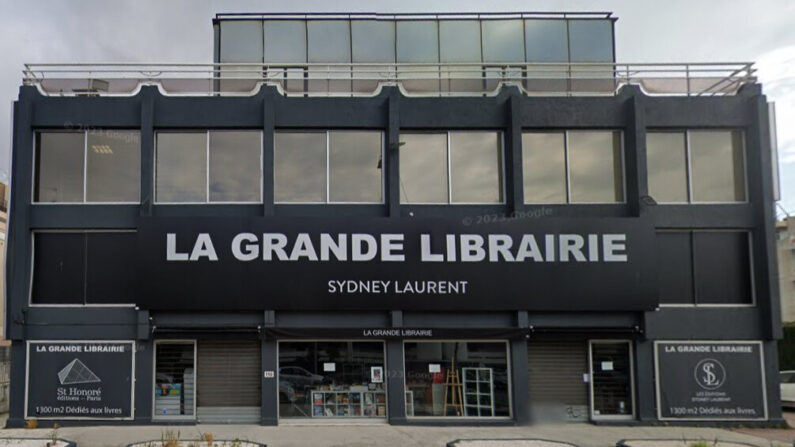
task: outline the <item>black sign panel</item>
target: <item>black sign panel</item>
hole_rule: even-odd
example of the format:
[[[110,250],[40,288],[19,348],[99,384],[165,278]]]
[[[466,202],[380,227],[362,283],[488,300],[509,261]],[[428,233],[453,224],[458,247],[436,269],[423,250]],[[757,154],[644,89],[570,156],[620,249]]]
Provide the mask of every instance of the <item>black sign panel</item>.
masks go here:
[[[142,218],[138,230],[141,288],[136,305],[150,309],[394,310],[649,310],[657,306],[653,250],[654,235],[651,223],[639,218],[517,220],[472,226],[453,219],[397,219],[375,218],[348,219],[220,218]]]
[[[747,420],[766,419],[766,403],[761,352],[762,346],[760,342],[657,342],[656,347],[657,365],[658,409],[660,419],[701,420]]]
[[[134,342],[90,342],[84,341],[62,342],[31,342],[28,346],[28,371],[26,417],[44,419],[132,419],[132,398]]]

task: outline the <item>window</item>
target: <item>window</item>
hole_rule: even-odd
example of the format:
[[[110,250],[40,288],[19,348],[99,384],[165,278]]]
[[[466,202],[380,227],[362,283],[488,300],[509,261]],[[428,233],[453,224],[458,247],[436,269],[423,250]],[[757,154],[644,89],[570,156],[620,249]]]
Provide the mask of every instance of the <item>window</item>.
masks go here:
[[[570,58],[571,62],[613,62],[614,58],[613,53],[613,25],[611,20],[583,19],[569,20],[568,24],[569,28],[568,34],[569,36]]]
[[[510,417],[510,400],[509,391],[510,375],[507,362],[507,343],[499,341],[493,342],[404,342],[405,362],[405,378],[408,416],[427,417]],[[447,386],[447,382],[461,383],[457,386]]]
[[[528,132],[523,134],[523,167],[525,203],[618,203],[624,201],[623,164],[620,131],[562,131],[560,132]]]
[[[278,347],[279,357],[279,417],[286,418],[385,418],[387,413],[385,383],[384,343],[377,342],[332,341],[328,342],[280,342]]]
[[[400,168],[401,203],[457,203],[470,204],[503,203],[503,170],[501,133],[491,131],[456,131],[444,133],[405,133],[401,135]]]
[[[254,20],[238,20],[230,21],[226,20],[220,22],[220,62],[227,63],[255,63],[262,62],[263,58],[263,25],[262,21]]]
[[[34,261],[31,303],[52,305],[115,304],[130,304],[136,302],[137,275],[134,263],[129,262],[136,258],[137,233],[130,231],[119,231],[115,232],[34,232]]]
[[[261,201],[262,178],[261,173],[261,154],[262,150],[261,135],[260,131],[208,131],[206,132],[158,132],[156,152],[156,180],[155,189],[156,201],[162,203],[205,203],[209,202],[254,203]]]
[[[397,21],[396,26],[396,42],[397,62],[422,63],[437,63],[439,59],[438,32],[438,21]]]
[[[648,132],[647,137],[648,191],[655,200],[662,203],[688,202],[687,158],[686,149],[686,138],[684,133],[678,133]]]
[[[523,133],[522,138],[522,146],[524,181],[524,197],[525,203],[565,203],[567,199],[566,164],[565,155],[565,133]]]
[[[523,24],[521,20],[484,20],[482,23],[482,38],[483,58],[484,62],[518,62],[524,60],[524,50],[522,34],[523,30]]]
[[[274,147],[274,194],[276,202],[285,203],[383,203],[382,146],[383,134],[379,131],[336,131],[314,132],[285,132],[276,132]]]
[[[307,61],[306,34],[306,22],[294,20],[273,20],[264,22],[264,62],[287,63],[302,63]]]
[[[747,305],[753,303],[752,274],[749,233],[745,231],[662,231],[657,233],[657,260],[658,280],[661,304],[717,305]]]
[[[195,419],[196,397],[196,343],[192,341],[163,341],[157,340],[155,344],[155,365],[153,413],[153,417],[167,419]]]
[[[353,62],[376,62],[378,63],[395,61],[395,23],[391,21],[363,20],[355,20],[351,22],[352,52],[352,58]]]
[[[138,202],[140,197],[140,135],[138,131],[111,130],[94,130],[86,132],[37,132],[36,137],[34,195],[34,202],[43,203],[71,203]]]
[[[738,131],[709,130],[675,132],[647,132],[647,167],[649,183],[649,194],[659,203],[712,203],[741,202],[746,200],[745,167],[742,133]]]
[[[569,58],[568,45],[567,24],[566,20],[525,19],[525,34],[526,62],[568,62]]]

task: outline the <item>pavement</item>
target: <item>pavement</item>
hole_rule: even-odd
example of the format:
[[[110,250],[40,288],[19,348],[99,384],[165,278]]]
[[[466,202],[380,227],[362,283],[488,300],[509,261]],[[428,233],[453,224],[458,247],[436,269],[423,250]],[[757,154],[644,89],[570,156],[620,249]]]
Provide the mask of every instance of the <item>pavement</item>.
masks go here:
[[[444,447],[448,442],[458,439],[541,439],[568,442],[580,447],[613,447],[621,439],[683,439],[704,440],[712,447],[714,440],[746,443],[758,447],[791,447],[795,438],[795,429],[754,429],[728,430],[713,428],[683,427],[651,427],[597,426],[589,424],[543,425],[515,427],[449,427],[393,426],[385,424],[352,425],[348,423],[337,425],[284,425],[276,427],[253,425],[141,426],[108,426],[64,427],[57,430],[57,437],[77,442],[78,447],[124,446],[135,441],[159,440],[165,431],[179,432],[182,439],[198,439],[201,433],[212,432],[215,440],[234,439],[257,441],[271,447],[303,447],[307,446],[328,447],[382,447],[391,446]],[[49,437],[53,429],[5,429],[0,432],[0,438],[35,437]]]

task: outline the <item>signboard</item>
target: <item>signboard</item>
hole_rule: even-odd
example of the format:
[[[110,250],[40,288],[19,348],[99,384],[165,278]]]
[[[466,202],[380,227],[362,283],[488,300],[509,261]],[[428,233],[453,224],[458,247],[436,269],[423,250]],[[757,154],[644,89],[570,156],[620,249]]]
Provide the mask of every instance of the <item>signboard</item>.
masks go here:
[[[767,403],[761,342],[671,341],[655,342],[655,357],[657,385],[658,418],[663,420],[767,420]]]
[[[29,341],[26,392],[26,418],[49,419],[133,419],[134,354],[135,344],[131,341],[94,342],[90,341]]]
[[[141,288],[137,305],[146,309],[347,310],[547,310],[586,311],[649,310],[657,307],[653,225],[645,219],[637,218],[506,220],[502,222],[476,225],[455,219],[389,218],[145,218],[139,221],[138,242]]]

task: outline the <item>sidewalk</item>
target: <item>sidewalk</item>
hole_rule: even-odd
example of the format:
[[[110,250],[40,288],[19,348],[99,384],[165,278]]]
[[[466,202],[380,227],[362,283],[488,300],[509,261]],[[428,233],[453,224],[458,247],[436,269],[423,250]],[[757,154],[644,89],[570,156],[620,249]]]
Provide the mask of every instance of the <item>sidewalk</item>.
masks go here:
[[[124,446],[133,441],[159,440],[166,430],[180,433],[182,439],[198,439],[200,433],[213,432],[215,440],[232,439],[250,440],[264,443],[271,447],[304,447],[308,446],[327,447],[337,446],[356,447],[403,446],[434,447],[444,447],[447,442],[459,439],[543,439],[569,442],[581,447],[613,447],[620,439],[703,439],[710,443],[715,440],[743,442],[760,447],[792,446],[795,430],[772,430],[778,434],[790,437],[787,443],[773,441],[745,433],[712,428],[676,427],[607,427],[588,424],[542,425],[527,427],[438,427],[394,426],[384,425],[319,425],[267,427],[256,425],[206,425],[169,427],[165,426],[65,427],[57,431],[58,437],[77,442],[78,447]],[[0,431],[0,438],[29,437],[48,437],[53,430],[47,429],[9,429]]]

